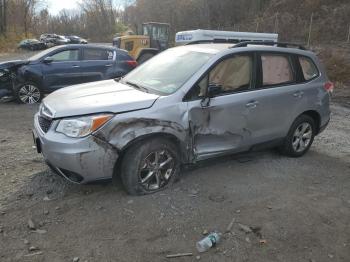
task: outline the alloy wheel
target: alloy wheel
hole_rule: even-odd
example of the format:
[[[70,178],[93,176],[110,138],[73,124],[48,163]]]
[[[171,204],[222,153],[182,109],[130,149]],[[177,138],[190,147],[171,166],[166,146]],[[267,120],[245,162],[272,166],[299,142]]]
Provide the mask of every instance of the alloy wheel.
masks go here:
[[[175,160],[169,151],[165,150],[160,150],[150,153],[142,162],[141,167],[139,173],[139,180],[144,189],[148,191],[155,191],[160,189],[167,185],[175,171]]]
[[[39,89],[35,86],[30,84],[27,84],[20,87],[18,94],[20,101],[26,104],[34,104],[40,101],[41,94]]]
[[[301,124],[296,128],[296,129],[293,136],[292,145],[294,150],[299,153],[302,152],[308,148],[312,139],[313,133],[312,127],[309,123],[305,122]]]

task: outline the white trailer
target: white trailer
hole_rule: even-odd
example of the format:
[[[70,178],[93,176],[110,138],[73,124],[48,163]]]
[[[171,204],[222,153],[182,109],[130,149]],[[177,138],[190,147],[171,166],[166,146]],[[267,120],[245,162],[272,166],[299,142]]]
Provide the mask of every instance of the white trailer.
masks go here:
[[[191,42],[202,41],[229,41],[235,43],[235,42],[250,41],[271,41],[278,42],[278,34],[266,33],[262,33],[240,32],[228,31],[206,30],[198,29],[196,30],[184,31],[176,33],[175,39],[176,45],[184,45]]]

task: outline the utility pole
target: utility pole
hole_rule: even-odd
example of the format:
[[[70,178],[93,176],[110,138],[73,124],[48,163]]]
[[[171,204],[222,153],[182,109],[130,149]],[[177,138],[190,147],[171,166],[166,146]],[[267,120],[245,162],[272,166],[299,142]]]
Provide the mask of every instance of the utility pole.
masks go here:
[[[311,43],[311,37],[312,29],[313,21],[313,17],[314,13],[312,13],[310,19],[310,23],[308,37],[307,46],[309,47]]]
[[[280,14],[276,13],[275,18],[274,33],[278,33],[278,15]]]
[[[5,1],[7,0],[0,0],[0,34],[4,34],[6,30],[6,10],[5,12],[6,7],[6,3]]]

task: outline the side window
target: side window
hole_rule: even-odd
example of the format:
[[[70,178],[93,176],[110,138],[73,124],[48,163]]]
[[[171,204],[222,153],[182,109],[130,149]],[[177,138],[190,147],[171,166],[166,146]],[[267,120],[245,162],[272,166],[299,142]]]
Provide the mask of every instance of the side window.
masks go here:
[[[282,84],[290,83],[294,81],[294,76],[289,56],[281,54],[261,54],[262,67],[263,81],[263,86],[277,85]]]
[[[249,89],[251,85],[252,76],[253,68],[253,57],[250,55],[237,55],[221,62],[214,67],[208,74],[204,76],[196,86],[187,94],[186,98],[190,100],[200,98],[205,96],[208,88],[209,84],[220,86],[222,94],[228,93],[241,92]]]
[[[223,93],[228,93],[244,91],[249,89],[251,83],[252,73],[252,67],[253,65],[252,56],[246,55],[239,55],[232,58],[227,59],[219,63],[209,74],[209,84],[213,84],[221,86]]]
[[[133,50],[134,46],[134,42],[132,41],[128,41],[130,42],[126,42],[125,45],[125,49],[130,52],[131,51]]]
[[[56,53],[50,57],[56,62],[71,61],[78,61],[79,59],[79,50],[67,50]]]
[[[90,60],[88,61],[95,60],[113,60],[114,55],[112,50],[99,49],[85,48],[83,52],[83,60]]]
[[[315,78],[319,75],[319,72],[313,61],[309,58],[305,57],[299,57],[299,60],[303,74],[305,80],[307,81],[311,80]]]

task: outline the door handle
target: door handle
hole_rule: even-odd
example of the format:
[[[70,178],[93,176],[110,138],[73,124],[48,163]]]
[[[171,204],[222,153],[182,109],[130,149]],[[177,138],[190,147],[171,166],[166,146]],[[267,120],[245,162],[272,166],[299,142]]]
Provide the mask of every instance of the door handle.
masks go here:
[[[112,67],[112,64],[107,64],[109,65],[105,65],[105,67]]]
[[[302,91],[298,91],[294,93],[293,96],[297,98],[301,98],[304,94],[304,92]]]
[[[252,101],[246,104],[247,109],[248,108],[256,108],[259,103],[258,101]]]
[[[77,65],[73,65],[72,68],[79,68],[81,66]]]

